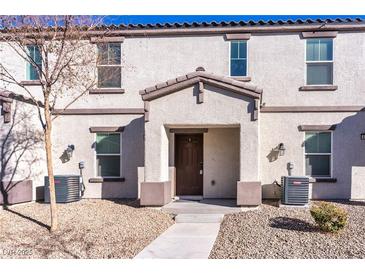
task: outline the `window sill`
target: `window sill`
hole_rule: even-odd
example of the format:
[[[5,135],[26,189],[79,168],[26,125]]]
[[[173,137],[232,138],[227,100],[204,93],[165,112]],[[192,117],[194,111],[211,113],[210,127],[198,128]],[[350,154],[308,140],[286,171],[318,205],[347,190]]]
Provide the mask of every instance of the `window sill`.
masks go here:
[[[334,91],[338,89],[338,86],[334,85],[307,85],[299,87],[299,91]]]
[[[89,94],[123,94],[125,92],[124,89],[118,88],[97,88],[95,89],[91,89],[89,92]]]
[[[251,77],[247,76],[231,76],[229,77],[235,80],[245,82],[249,82],[251,81]]]
[[[20,84],[20,85],[25,86],[39,86],[43,83],[44,85],[44,82],[42,82],[39,80],[23,80],[25,81],[21,81]]]
[[[335,178],[316,178],[310,177],[309,182],[310,183],[336,183],[337,181],[337,179]]]
[[[96,178],[91,178],[89,179],[89,183],[97,183],[114,182],[124,182],[125,180],[125,178],[121,177],[117,177],[111,178],[113,177],[109,178],[98,177]]]

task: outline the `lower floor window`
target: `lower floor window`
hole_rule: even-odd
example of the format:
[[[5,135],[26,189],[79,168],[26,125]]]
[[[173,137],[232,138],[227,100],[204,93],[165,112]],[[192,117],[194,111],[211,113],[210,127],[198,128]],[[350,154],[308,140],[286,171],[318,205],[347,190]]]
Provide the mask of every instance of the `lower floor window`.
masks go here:
[[[331,177],[332,169],[331,171],[332,151],[332,132],[305,132],[305,174],[309,176],[316,177]]]
[[[120,141],[121,137],[119,133],[96,133],[96,158],[97,172],[97,176],[104,177],[120,177],[120,161],[121,154],[120,151]]]

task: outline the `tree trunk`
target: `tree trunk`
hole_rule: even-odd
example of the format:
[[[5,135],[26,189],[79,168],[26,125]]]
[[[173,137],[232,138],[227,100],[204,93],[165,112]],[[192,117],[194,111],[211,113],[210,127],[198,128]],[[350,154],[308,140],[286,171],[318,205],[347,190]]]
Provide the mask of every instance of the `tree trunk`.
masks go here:
[[[50,204],[51,222],[51,226],[50,231],[53,232],[57,230],[58,226],[57,208],[56,199],[55,186],[53,169],[52,150],[52,136],[51,138],[52,130],[52,122],[50,108],[49,104],[49,100],[45,97],[45,106],[44,110],[46,127],[45,128],[45,145],[47,164],[47,168],[49,180]]]
[[[3,198],[3,208],[6,208],[7,207],[9,202],[8,199],[8,193],[5,186],[5,182],[1,181],[0,184],[0,191]]]

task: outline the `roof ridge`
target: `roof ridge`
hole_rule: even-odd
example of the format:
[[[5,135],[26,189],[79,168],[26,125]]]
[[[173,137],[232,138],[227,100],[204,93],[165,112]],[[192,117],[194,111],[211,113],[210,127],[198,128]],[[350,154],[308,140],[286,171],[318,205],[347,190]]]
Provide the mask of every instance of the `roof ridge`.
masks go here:
[[[253,96],[260,97],[263,90],[254,85],[245,83],[232,78],[232,77],[218,75],[211,72],[206,72],[203,67],[197,67],[196,71],[188,73],[166,81],[158,83],[154,85],[139,91],[139,94],[143,97],[143,101],[145,97],[154,97],[160,95],[153,95],[161,92],[166,93],[166,90],[179,90],[183,88],[188,85],[192,85],[196,84],[200,82],[221,86],[229,86],[233,89],[238,90],[245,90]]]

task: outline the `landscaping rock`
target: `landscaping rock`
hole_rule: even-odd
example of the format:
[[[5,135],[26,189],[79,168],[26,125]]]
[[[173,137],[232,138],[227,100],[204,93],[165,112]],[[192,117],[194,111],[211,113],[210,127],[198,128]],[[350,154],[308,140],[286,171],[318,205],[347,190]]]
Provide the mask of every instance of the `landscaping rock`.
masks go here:
[[[132,258],[170,226],[174,223],[171,216],[154,209],[144,208],[139,208],[136,202],[116,200],[81,200],[83,201],[67,204],[59,204],[59,230],[55,233],[51,234],[48,229],[50,222],[49,204],[35,203],[17,207],[9,210],[0,210],[0,258]]]
[[[321,232],[312,219],[308,209],[286,208],[279,208],[273,205],[263,204],[259,210],[226,215],[221,225],[220,231],[214,246],[210,254],[210,258],[222,259],[229,258],[255,258],[259,259],[270,258],[358,258],[365,258],[365,202],[335,203],[349,213],[349,224],[344,230],[337,234],[325,233]]]

